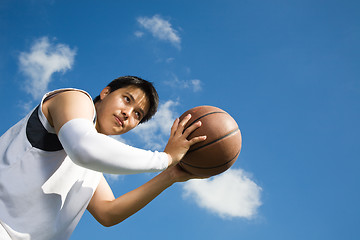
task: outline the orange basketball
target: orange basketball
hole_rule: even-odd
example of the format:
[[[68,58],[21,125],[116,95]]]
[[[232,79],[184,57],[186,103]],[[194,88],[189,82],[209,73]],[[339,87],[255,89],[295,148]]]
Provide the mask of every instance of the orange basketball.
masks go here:
[[[199,120],[202,122],[202,126],[198,128],[189,135],[188,139],[198,136],[206,135],[207,139],[204,141],[193,145],[184,157],[179,163],[182,168],[186,171],[201,177],[210,177],[222,173],[231,167],[239,156],[242,142],[241,133],[236,121],[226,112],[219,108],[211,106],[198,106],[187,111],[180,116],[181,121],[189,112],[192,116],[189,122],[185,125],[185,129]]]

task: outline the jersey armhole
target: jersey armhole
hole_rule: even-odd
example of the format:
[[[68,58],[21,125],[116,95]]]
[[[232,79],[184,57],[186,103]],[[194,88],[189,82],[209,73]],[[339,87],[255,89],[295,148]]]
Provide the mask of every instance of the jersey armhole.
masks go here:
[[[68,91],[78,91],[83,93],[88,96],[91,102],[93,102],[92,98],[91,98],[90,94],[85,91],[80,89],[70,88],[66,88],[64,89],[60,89],[49,92],[44,95],[41,101],[40,105],[38,109],[38,115],[41,122],[45,129],[50,133],[56,133],[54,128],[50,124],[42,110],[43,103],[54,97],[59,94]],[[94,114],[93,117],[93,121],[95,124],[96,116],[96,110],[94,104],[93,105],[93,110]]]

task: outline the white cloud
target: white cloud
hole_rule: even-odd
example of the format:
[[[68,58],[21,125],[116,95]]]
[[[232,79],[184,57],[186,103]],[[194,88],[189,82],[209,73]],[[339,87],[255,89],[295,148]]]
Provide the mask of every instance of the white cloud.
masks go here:
[[[194,92],[198,92],[198,91],[202,90],[202,82],[198,79],[192,79],[194,80],[190,80],[190,82],[191,88],[192,88]]]
[[[171,100],[159,105],[159,109],[153,118],[149,121],[136,127],[132,132],[141,137],[139,139],[145,143],[145,147],[155,150],[163,150],[167,141],[168,135],[169,137],[171,127],[175,119],[178,117],[176,112],[174,111],[174,107],[179,103],[174,101]]]
[[[57,44],[51,43],[47,37],[43,37],[36,40],[32,46],[29,52],[22,52],[19,57],[20,71],[28,78],[24,87],[27,92],[32,95],[33,98],[36,99],[40,98],[47,90],[48,85],[51,81],[52,74],[56,72],[61,72],[65,73],[67,70],[71,69],[74,61],[76,50],[70,49],[67,45],[63,44]]]
[[[254,182],[249,178],[247,173],[241,169],[230,169],[224,173],[214,177],[207,179],[198,180],[198,179],[191,180],[183,184],[184,193],[184,197],[195,201],[198,206],[216,214],[223,218],[232,218],[236,217],[250,219],[256,216],[257,210],[261,205],[260,196],[262,189]]]
[[[112,182],[121,181],[119,180],[124,180],[126,176],[125,175],[109,174],[104,174],[105,177],[108,181]]]
[[[198,79],[186,80],[181,80],[174,74],[172,74],[172,79],[169,80],[164,82],[165,84],[177,89],[190,89],[194,92],[198,92],[202,90],[202,81]]]
[[[168,63],[172,63],[175,59],[176,58],[170,57],[166,59],[165,62]]]
[[[180,48],[181,40],[176,30],[173,29],[172,26],[169,21],[163,19],[158,15],[156,15],[151,18],[145,17],[141,17],[137,18],[138,23],[147,30],[156,38],[164,41],[168,41],[178,48]]]
[[[144,32],[139,31],[135,31],[137,32],[134,32],[134,34],[136,37],[141,38],[144,34]]]

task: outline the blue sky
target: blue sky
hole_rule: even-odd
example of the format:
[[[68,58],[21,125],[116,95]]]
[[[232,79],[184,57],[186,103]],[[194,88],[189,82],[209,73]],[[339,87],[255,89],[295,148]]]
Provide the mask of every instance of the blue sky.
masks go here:
[[[154,120],[125,136],[121,136],[119,140],[138,147],[160,150],[164,148],[172,121],[187,109],[201,105],[213,105],[228,111],[238,123],[243,137],[242,152],[231,170],[217,177],[172,186],[141,211],[116,227],[103,228],[86,212],[71,239],[290,239],[359,239],[360,191],[359,134],[360,102],[360,2],[335,0],[271,1],[260,0],[190,1],[135,1],[1,0],[0,7],[0,95],[3,111],[0,127],[1,135],[39,102],[39,97],[48,90],[66,87],[82,88],[95,97],[110,80],[123,75],[136,75],[152,81],[159,91],[161,106]],[[117,197],[151,179],[151,173],[129,176],[106,176]]]

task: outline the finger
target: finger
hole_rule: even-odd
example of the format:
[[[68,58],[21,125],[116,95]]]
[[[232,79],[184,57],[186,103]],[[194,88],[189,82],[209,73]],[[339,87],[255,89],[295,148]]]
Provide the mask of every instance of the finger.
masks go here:
[[[180,131],[178,131],[181,135],[183,131],[185,126],[189,121],[191,118],[191,114],[189,114],[185,116],[184,119],[183,119],[180,121],[178,130]]]
[[[189,142],[190,146],[195,144],[206,140],[207,136],[205,135],[203,136],[201,136],[195,137],[189,140]]]
[[[179,124],[179,120],[180,121],[178,117],[174,122],[171,128],[170,135],[171,133],[171,136],[175,135],[177,129]]]
[[[187,138],[191,133],[202,125],[202,123],[203,122],[199,121],[195,123],[190,126],[185,130],[183,134],[185,138],[186,137]]]

